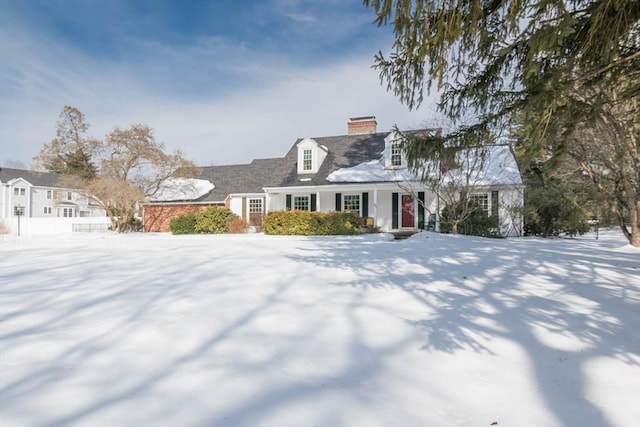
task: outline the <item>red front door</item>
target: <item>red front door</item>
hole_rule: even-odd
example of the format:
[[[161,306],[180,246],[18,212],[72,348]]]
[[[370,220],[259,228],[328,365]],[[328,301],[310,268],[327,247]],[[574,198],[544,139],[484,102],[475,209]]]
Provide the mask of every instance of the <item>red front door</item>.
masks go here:
[[[401,227],[405,228],[406,227],[415,227],[414,198],[410,195],[402,195],[402,200],[401,207],[402,205],[401,223]]]

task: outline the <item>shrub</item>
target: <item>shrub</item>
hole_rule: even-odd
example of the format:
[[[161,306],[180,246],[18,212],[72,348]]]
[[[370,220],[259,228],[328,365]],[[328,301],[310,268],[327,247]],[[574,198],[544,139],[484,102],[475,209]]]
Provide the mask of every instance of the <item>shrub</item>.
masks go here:
[[[500,232],[495,218],[490,216],[479,206],[470,203],[466,209],[468,213],[464,219],[458,223],[458,233],[466,235],[472,235],[486,237],[500,237]],[[444,233],[452,233],[452,225],[455,220],[463,217],[462,213],[465,208],[460,202],[448,205],[443,208],[440,219],[441,221],[440,230]]]
[[[196,221],[194,229],[196,233],[205,233],[220,234],[228,232],[230,223],[235,219],[238,218],[229,208],[210,207],[202,212],[196,213],[195,217]]]
[[[525,194],[525,235],[541,236],[545,237],[556,236],[563,234],[571,236],[588,232],[589,228],[585,211],[578,202],[571,190],[561,184],[550,182],[547,186],[529,187]]]
[[[131,217],[128,221],[126,226],[125,227],[124,231],[127,232],[139,232],[143,231],[143,224],[141,218]]]
[[[361,234],[362,219],[358,214],[349,212],[312,212],[295,210],[293,211],[281,211],[269,212],[266,216],[264,222],[264,230],[265,234],[278,235],[344,235]]]
[[[10,230],[8,226],[6,225],[1,221],[0,222],[0,234],[9,234],[10,232]]]
[[[170,229],[173,234],[195,234],[196,217],[195,213],[190,213],[182,215],[171,218],[170,223]]]
[[[240,218],[235,218],[230,222],[228,232],[231,233],[237,234],[246,233],[249,227],[249,226],[248,222],[244,219]]]

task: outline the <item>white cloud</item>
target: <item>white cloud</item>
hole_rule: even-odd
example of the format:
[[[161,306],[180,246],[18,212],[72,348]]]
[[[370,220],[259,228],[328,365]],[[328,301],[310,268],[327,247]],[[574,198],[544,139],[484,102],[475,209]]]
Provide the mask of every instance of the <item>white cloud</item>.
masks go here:
[[[380,130],[388,130],[396,123],[402,128],[417,127],[433,113],[426,107],[411,113],[381,86],[376,71],[371,69],[372,58],[364,54],[338,58],[330,63],[296,63],[286,56],[257,51],[222,38],[207,38],[184,48],[131,40],[130,50],[146,54],[137,59],[119,62],[91,58],[54,40],[46,40],[36,35],[4,26],[0,43],[2,91],[0,101],[0,161],[19,160],[29,164],[42,145],[53,137],[58,114],[65,104],[73,105],[85,113],[93,136],[102,137],[115,126],[124,127],[134,123],[145,123],[154,129],[158,140],[163,141],[169,149],[179,148],[190,158],[203,165],[250,162],[254,158],[283,156],[297,137],[345,134],[348,117],[373,114],[377,116]]]

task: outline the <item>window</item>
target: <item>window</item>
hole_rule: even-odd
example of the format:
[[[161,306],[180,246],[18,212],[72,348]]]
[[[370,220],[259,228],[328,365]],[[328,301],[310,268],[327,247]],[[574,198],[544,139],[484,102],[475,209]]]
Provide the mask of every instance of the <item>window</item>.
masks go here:
[[[21,188],[15,187],[14,190],[14,195],[21,195],[23,196],[27,193],[26,192],[25,188]]]
[[[18,206],[14,206],[14,216],[24,216],[25,212],[25,208],[24,206],[16,205]]]
[[[343,210],[346,212],[353,212],[360,213],[360,195],[344,195],[343,206]]]
[[[481,193],[479,194],[472,194],[470,195],[470,199],[471,203],[481,208],[488,216],[489,212],[489,208],[488,195],[485,193]]]
[[[401,166],[402,164],[402,160],[401,141],[393,141],[390,146],[391,152],[390,151],[391,159],[391,165],[394,166]]]
[[[306,148],[303,152],[303,169],[304,171],[308,171],[312,170],[312,150]]]
[[[44,207],[44,214],[46,215],[50,215],[52,212],[52,208],[50,207]]]
[[[309,196],[296,196],[292,199],[294,199],[293,208],[295,210],[304,210],[308,211],[309,209]]]
[[[73,217],[74,215],[74,209],[72,208],[63,208],[63,217]]]
[[[72,200],[72,194],[71,192],[67,192],[67,200],[70,201]]]
[[[47,190],[46,197],[46,198],[50,200],[51,198],[52,200],[53,192],[52,190],[51,190]]]

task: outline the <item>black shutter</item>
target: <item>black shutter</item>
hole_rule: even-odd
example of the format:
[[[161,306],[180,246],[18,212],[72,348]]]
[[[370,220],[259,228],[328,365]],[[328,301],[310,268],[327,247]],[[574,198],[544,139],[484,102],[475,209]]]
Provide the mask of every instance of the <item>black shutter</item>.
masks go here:
[[[317,208],[316,207],[317,202],[316,197],[317,195],[314,193],[313,192],[310,196],[310,211],[316,211]]]
[[[362,217],[368,217],[368,194],[367,192],[363,192],[362,195],[362,204],[361,209],[362,213]]]
[[[286,210],[291,210],[292,208],[292,198],[291,194],[287,194],[286,197]]]
[[[491,192],[491,212],[492,220],[496,228],[499,224],[499,191],[495,190]]]
[[[398,229],[399,220],[398,215],[399,198],[399,194],[395,192],[393,193],[392,194],[392,229]]]
[[[342,200],[341,193],[336,193],[335,196],[335,211],[341,211],[341,204]]]
[[[424,192],[418,192],[418,228],[420,229],[424,229],[425,227],[425,210],[424,206],[425,194]]]

